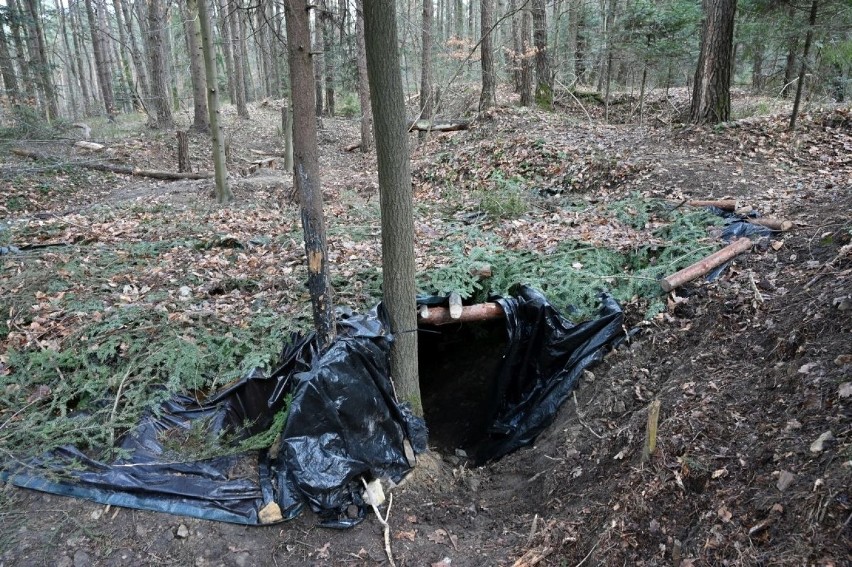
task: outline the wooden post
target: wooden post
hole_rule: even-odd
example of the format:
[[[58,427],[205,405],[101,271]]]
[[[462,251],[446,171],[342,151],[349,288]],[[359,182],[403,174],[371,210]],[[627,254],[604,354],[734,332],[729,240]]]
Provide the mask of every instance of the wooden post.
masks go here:
[[[182,173],[187,172],[191,172],[191,166],[189,160],[188,137],[187,131],[179,130],[176,132],[176,136],[178,143],[178,171]]]

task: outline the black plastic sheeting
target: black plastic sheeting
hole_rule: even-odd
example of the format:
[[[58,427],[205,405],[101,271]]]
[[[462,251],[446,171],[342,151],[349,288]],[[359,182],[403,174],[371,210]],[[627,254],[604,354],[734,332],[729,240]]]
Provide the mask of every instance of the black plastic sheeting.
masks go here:
[[[337,339],[320,356],[314,336],[293,336],[283,353],[279,367],[268,377],[258,370],[200,402],[189,396],[177,396],[146,417],[117,444],[123,457],[109,463],[94,461],[77,448],[65,447],[15,468],[8,465],[0,477],[18,486],[115,505],[249,525],[271,522],[260,512],[274,502],[282,513],[272,521],[293,519],[307,502],[320,517],[320,525],[336,528],[352,527],[365,518],[361,479],[381,478],[398,484],[411,469],[410,455],[427,450],[426,424],[396,399],[388,370],[391,340],[380,306],[369,314],[339,318]],[[484,463],[531,443],[553,420],[561,404],[569,397],[584,369],[601,359],[607,346],[623,335],[621,309],[611,297],[603,294],[600,318],[576,325],[564,318],[539,291],[519,286],[514,297],[496,299],[506,312],[507,349],[494,379],[489,432],[476,449],[475,458]],[[188,430],[201,418],[212,433],[237,430],[245,436],[267,430],[289,399],[290,409],[276,451],[261,451],[197,461],[176,461],[163,445],[171,430]]]
[[[748,218],[758,218],[758,214],[755,210],[749,214],[744,216],[718,208],[718,207],[711,206],[706,207],[709,211],[723,219],[725,224],[720,237],[727,242],[732,242],[742,237],[746,237],[754,239],[771,236],[777,232],[767,227],[749,222]],[[731,262],[730,260],[711,270],[705,277],[705,280],[709,282],[717,279],[729,266]]]

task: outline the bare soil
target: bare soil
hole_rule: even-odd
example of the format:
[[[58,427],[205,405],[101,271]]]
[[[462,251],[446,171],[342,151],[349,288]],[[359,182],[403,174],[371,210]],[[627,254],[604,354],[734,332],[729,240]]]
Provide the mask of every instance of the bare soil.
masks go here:
[[[590,147],[636,166],[628,178],[597,190],[609,197],[634,193],[675,200],[730,196],[749,203],[766,215],[794,220],[796,228],[738,258],[717,282],[690,284],[670,295],[668,311],[643,323],[639,312],[627,314],[643,331],[585,376],[574,398],[535,444],[484,467],[472,468],[448,442],[430,452],[394,495],[388,522],[396,565],[832,565],[852,565],[852,267],[852,115],[847,108],[803,116],[799,134],[785,133],[783,117],[754,118],[717,129],[619,126],[588,124],[580,112],[557,115],[500,108],[476,122],[473,131],[437,136],[413,152],[418,172],[440,151],[462,151],[491,138],[529,133],[565,147]],[[332,531],[318,528],[310,511],[290,523],[266,527],[245,527],[101,505],[6,487],[7,507],[0,512],[0,566],[63,565],[386,565],[381,527],[372,515],[354,530]],[[290,179],[280,171],[249,172],[250,148],[276,150],[276,108],[256,108],[251,123],[232,122],[236,194],[241,203],[273,200],[282,215],[297,215],[288,201]],[[355,122],[327,119],[320,137],[326,201],[356,195],[368,201],[377,195],[374,157],[342,150],[358,136]],[[208,198],[211,182],[158,182],[118,178],[114,183],[88,187],[61,202],[44,202],[34,214],[56,213],[135,200]],[[171,140],[163,135],[125,152],[138,166],[176,163]],[[655,399],[662,402],[656,450],[649,460],[642,461],[648,406]],[[203,137],[192,140],[199,163],[204,159]]]

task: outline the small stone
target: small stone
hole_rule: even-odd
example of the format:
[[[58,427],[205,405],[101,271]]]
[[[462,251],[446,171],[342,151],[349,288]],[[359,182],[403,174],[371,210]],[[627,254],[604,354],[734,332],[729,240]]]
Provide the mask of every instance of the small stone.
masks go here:
[[[778,490],[783,492],[785,490],[790,486],[795,479],[795,475],[787,471],[781,471],[776,486]]]
[[[660,525],[658,521],[656,519],[652,519],[650,522],[649,529],[652,534],[654,534],[659,533],[660,529]]]
[[[592,384],[595,380],[595,375],[592,371],[584,370],[583,373],[583,379],[587,382]]]
[[[849,398],[852,394],[852,382],[845,382],[839,385],[838,392],[838,396],[841,398]]]
[[[359,507],[353,504],[348,506],[346,511],[347,515],[347,517],[351,519],[355,519],[359,517]]]
[[[189,536],[189,532],[188,528],[184,524],[180,524],[177,529],[175,533],[175,537],[180,539],[184,539],[188,537]]]
[[[57,560],[55,567],[73,567],[73,562],[71,558],[67,555],[62,554]]]
[[[258,516],[261,524],[267,524],[276,523],[282,521],[283,517],[280,506],[275,501],[271,501],[259,511]]]
[[[181,286],[179,290],[179,295],[183,298],[188,298],[191,294],[192,292],[190,287],[186,286]]]
[[[848,364],[852,364],[852,354],[842,354],[837,356],[834,360],[834,364],[837,366],[843,366]]]
[[[251,562],[251,555],[247,552],[239,552],[234,555],[234,562],[237,567],[244,567],[255,564]]]
[[[73,567],[88,567],[92,565],[92,559],[86,551],[82,550],[77,550],[74,554],[73,563]]]
[[[830,430],[821,434],[810,446],[810,452],[815,453],[819,453],[823,451],[825,447],[826,442],[834,439],[832,432]]]
[[[466,452],[462,449],[455,449],[455,455],[461,458],[467,458],[468,456]]]

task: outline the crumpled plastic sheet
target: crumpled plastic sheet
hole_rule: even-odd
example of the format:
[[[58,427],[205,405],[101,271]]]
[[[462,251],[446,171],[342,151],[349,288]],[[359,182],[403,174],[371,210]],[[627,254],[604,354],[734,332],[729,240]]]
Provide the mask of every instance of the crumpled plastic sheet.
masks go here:
[[[749,222],[747,218],[759,218],[756,211],[744,216],[718,208],[718,207],[711,206],[706,208],[714,214],[724,219],[725,224],[720,237],[727,242],[732,242],[742,237],[756,238],[760,238],[773,235],[777,232],[764,226]],[[718,278],[730,265],[730,260],[713,269],[705,276],[705,280],[709,282]]]
[[[318,353],[315,336],[292,336],[277,368],[269,377],[257,370],[200,402],[190,396],[175,396],[120,440],[118,454],[127,456],[108,463],[95,461],[74,447],[64,447],[17,467],[7,465],[0,477],[18,486],[115,505],[249,525],[268,523],[259,513],[274,501],[282,513],[275,521],[295,518],[307,502],[325,527],[344,528],[358,524],[365,516],[361,479],[379,478],[397,483],[412,469],[406,449],[416,454],[428,449],[425,421],[413,415],[409,407],[396,401],[390,377],[389,356],[391,340],[381,306],[366,315],[344,316],[338,319],[338,337],[323,354]],[[623,335],[621,309],[611,297],[603,294],[600,318],[575,325],[562,316],[539,291],[520,286],[513,297],[496,299],[505,311],[508,346],[493,382],[490,425],[487,436],[477,448],[474,457],[481,462],[491,461],[531,442],[549,425],[587,367],[601,359],[606,349]],[[289,398],[291,406],[276,450],[225,456],[199,461],[175,461],[162,442],[170,430],[188,430],[197,419],[204,419],[211,432],[242,431],[243,437],[267,430]],[[253,475],[244,475],[247,458],[254,458]],[[431,298],[425,301],[435,305],[444,299]]]

